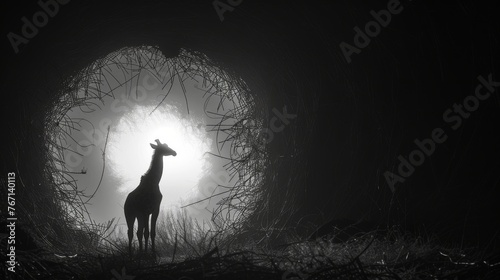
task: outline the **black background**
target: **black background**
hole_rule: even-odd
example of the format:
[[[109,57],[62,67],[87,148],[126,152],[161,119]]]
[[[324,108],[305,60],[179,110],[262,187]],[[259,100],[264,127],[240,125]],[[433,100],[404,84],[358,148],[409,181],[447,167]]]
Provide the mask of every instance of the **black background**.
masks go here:
[[[498,247],[500,156],[498,127],[500,123],[498,89],[454,132],[441,115],[455,103],[462,103],[465,97],[474,93],[480,75],[499,81],[499,28],[498,11],[486,3],[475,1],[450,1],[446,4],[429,1],[402,1],[403,12],[392,16],[391,21],[368,46],[352,56],[352,63],[347,63],[338,45],[343,41],[353,45],[354,26],[364,27],[372,18],[369,12],[386,8],[388,1],[255,2],[245,0],[231,12],[226,12],[224,21],[220,21],[211,1],[73,1],[60,7],[59,13],[15,54],[7,38],[8,32],[21,33],[21,17],[31,18],[40,8],[35,1],[2,2],[2,102],[3,115],[2,160],[5,172],[15,169],[28,186],[37,186],[43,164],[39,154],[43,131],[43,116],[62,81],[94,60],[125,46],[158,45],[168,54],[182,47],[201,51],[240,75],[252,89],[268,98],[269,107],[281,109],[284,105],[298,116],[273,143],[273,156],[285,158],[276,173],[283,188],[292,188],[294,196],[290,226],[319,224],[331,219],[363,219],[382,224],[398,223],[420,234],[437,234],[441,239]],[[407,156],[415,148],[414,139],[429,138],[436,127],[443,128],[449,138],[436,146],[436,151],[392,194],[383,176],[385,171],[397,169],[398,155]],[[299,143],[295,151],[279,149],[294,130]],[[285,168],[293,162],[294,171],[301,174],[300,181],[288,185],[291,169]]]

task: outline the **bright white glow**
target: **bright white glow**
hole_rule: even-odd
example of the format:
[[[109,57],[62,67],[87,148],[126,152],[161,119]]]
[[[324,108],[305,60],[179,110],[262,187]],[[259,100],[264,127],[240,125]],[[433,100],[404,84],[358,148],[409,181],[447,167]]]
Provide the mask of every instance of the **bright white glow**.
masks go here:
[[[141,177],[149,168],[153,151],[150,145],[157,139],[164,143],[177,152],[177,156],[167,156],[163,158],[164,169],[162,178],[160,182],[160,189],[163,195],[162,206],[166,208],[179,205],[181,197],[185,199],[193,192],[204,171],[210,168],[210,164],[205,153],[209,151],[212,144],[200,120],[187,119],[182,117],[173,106],[166,106],[158,109],[152,114],[153,107],[137,106],[121,118],[116,126],[112,128],[110,135],[109,151],[107,157],[115,177],[121,180],[120,191],[128,193],[137,187]]]

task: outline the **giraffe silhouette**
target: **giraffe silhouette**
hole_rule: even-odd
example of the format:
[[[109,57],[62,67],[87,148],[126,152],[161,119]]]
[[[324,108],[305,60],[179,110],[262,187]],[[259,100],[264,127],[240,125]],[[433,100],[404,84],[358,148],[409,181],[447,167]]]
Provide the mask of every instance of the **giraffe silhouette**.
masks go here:
[[[124,207],[125,216],[128,228],[129,250],[129,254],[132,255],[132,250],[133,230],[136,217],[138,221],[137,235],[139,243],[139,252],[142,252],[142,237],[145,236],[145,252],[147,252],[149,233],[149,217],[151,214],[151,235],[152,251],[155,252],[155,246],[156,224],[159,213],[162,196],[159,187],[159,183],[161,179],[163,171],[163,157],[171,155],[175,156],[178,154],[166,144],[162,144],[157,138],[156,141],[157,145],[150,144],[154,151],[149,169],[141,178],[139,186],[128,195],[125,202]]]

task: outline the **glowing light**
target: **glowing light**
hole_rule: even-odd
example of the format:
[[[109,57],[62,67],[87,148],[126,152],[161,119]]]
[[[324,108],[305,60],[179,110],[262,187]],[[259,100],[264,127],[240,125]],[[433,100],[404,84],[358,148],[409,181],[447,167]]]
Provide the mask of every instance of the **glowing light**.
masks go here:
[[[177,157],[167,156],[163,158],[164,164],[163,176],[160,182],[160,189],[163,195],[162,207],[169,207],[180,203],[179,199],[188,197],[203,175],[203,171],[208,169],[210,164],[206,159],[205,153],[209,151],[212,144],[200,120],[188,119],[181,116],[173,105],[158,109],[152,114],[153,107],[137,106],[121,118],[116,126],[112,128],[110,136],[109,151],[107,155],[114,176],[122,181],[119,190],[123,192],[129,192],[137,187],[141,176],[148,170],[154,150],[149,145],[158,139],[177,152]]]

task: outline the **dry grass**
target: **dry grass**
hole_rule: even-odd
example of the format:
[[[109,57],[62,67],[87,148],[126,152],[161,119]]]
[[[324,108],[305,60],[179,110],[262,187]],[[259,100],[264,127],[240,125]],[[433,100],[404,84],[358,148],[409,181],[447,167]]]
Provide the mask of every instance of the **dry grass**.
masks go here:
[[[218,233],[207,233],[198,227],[185,217],[175,222],[179,225],[175,228],[163,226],[159,228],[159,236],[168,237],[161,242],[156,255],[148,254],[136,255],[132,258],[126,253],[127,243],[124,239],[115,239],[100,243],[93,254],[81,253],[70,256],[58,256],[43,250],[36,253],[22,251],[18,253],[19,264],[16,274],[23,279],[111,279],[124,273],[135,279],[494,279],[500,275],[499,255],[477,259],[477,253],[472,250],[460,250],[456,248],[444,248],[431,241],[404,235],[395,230],[382,237],[369,233],[341,243],[335,243],[330,240],[320,239],[313,241],[296,241],[288,235],[290,243],[279,246],[264,246],[249,242],[233,243],[224,243],[231,239]],[[177,236],[173,244],[171,236]]]

